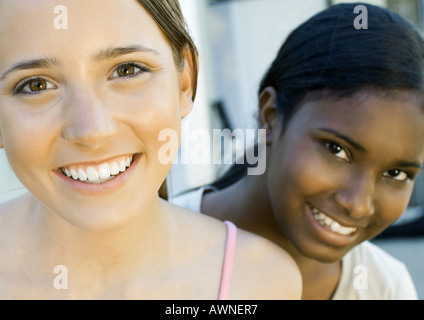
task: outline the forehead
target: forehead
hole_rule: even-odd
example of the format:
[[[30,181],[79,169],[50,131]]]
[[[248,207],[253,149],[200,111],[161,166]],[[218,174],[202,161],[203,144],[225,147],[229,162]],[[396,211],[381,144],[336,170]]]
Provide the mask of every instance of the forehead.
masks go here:
[[[350,137],[370,151],[374,150],[378,153],[391,154],[395,156],[417,158],[421,163],[424,159],[424,112],[421,98],[414,93],[382,94],[362,91],[349,98],[336,99],[332,98],[306,102],[294,116],[288,126],[293,132],[306,131],[310,129],[330,129]]]
[[[38,1],[28,0],[16,0],[10,1],[0,0],[0,53],[0,69],[3,63],[10,64],[15,60],[33,59],[34,57],[41,58],[45,56],[63,56],[70,55],[80,57],[90,54],[97,49],[110,47],[140,44],[147,47],[153,47],[158,51],[167,51],[169,47],[162,33],[154,21],[137,0],[92,0],[88,1],[78,0],[42,0]]]

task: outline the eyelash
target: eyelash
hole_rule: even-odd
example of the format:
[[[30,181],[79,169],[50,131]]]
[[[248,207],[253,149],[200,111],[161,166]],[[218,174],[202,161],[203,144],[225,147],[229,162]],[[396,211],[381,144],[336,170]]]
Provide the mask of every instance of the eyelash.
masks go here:
[[[393,169],[395,170],[390,170],[385,172],[383,175],[384,176],[391,179],[401,182],[404,182],[409,179],[409,180],[413,180],[413,175],[411,173],[398,169]],[[393,178],[395,177],[390,176],[390,172],[394,172],[392,171],[399,171],[399,173],[403,173],[406,177],[405,179],[400,180]]]
[[[139,69],[139,71],[131,75],[126,76],[122,77],[115,77],[118,78],[130,78],[135,77],[142,74],[150,72],[150,69],[142,65],[135,62],[125,62],[127,63],[123,63],[117,66],[113,69],[114,71],[112,75],[107,79],[115,79],[112,77],[116,72],[117,74],[118,69],[125,66],[130,66]]]
[[[349,162],[351,161],[351,158],[349,152],[339,144],[335,142],[331,141],[325,141],[323,142],[325,147],[331,154],[335,156],[339,159]],[[333,146],[340,148],[340,151],[337,152],[339,152],[343,151],[346,155],[346,157],[347,159],[337,156],[336,153],[331,150],[332,145]]]
[[[45,81],[47,84],[46,91],[47,89],[51,89],[52,83],[44,78],[40,77],[32,77],[17,85],[16,89],[13,92],[14,95],[27,95],[40,94],[36,92],[23,92],[24,88],[29,85],[32,81],[41,80]]]
[[[349,152],[339,144],[335,142],[331,141],[326,141],[325,140],[324,145],[328,152],[335,156],[339,159],[349,162],[351,162],[351,158]],[[393,169],[387,171],[383,173],[383,176],[396,181],[401,182],[406,182],[406,180],[411,180],[413,179],[413,175],[409,172],[399,169]],[[339,152],[343,151],[346,155],[347,159],[337,156],[331,149],[332,145],[334,148],[334,146],[340,149],[338,152]],[[406,177],[405,179],[399,180],[394,177],[390,176],[392,175],[390,174],[396,172],[400,173],[399,174],[403,173]]]
[[[33,77],[28,79],[21,83],[19,83],[13,92],[13,95],[34,95],[39,94],[56,86],[44,78],[36,76],[38,77]],[[136,77],[140,75],[145,73],[150,72],[150,69],[135,62],[127,62],[117,65],[113,70],[113,74],[107,78],[109,80],[123,78],[129,78]],[[31,82],[37,80],[41,80],[46,82],[46,89],[38,91],[32,91],[24,92],[25,87],[27,87]],[[130,75],[126,76],[118,76],[120,75],[114,76],[120,68],[124,67],[129,66],[139,70]]]

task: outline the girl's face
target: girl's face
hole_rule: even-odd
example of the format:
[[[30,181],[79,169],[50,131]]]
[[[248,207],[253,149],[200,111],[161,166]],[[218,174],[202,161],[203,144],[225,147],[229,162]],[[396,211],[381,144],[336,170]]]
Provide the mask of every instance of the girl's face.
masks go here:
[[[160,147],[159,132],[163,129],[174,129],[179,135],[181,118],[191,110],[192,77],[188,63],[182,72],[177,70],[170,45],[154,21],[137,1],[133,0],[61,0],[25,1],[0,1],[0,142],[16,175],[28,189],[52,211],[73,224],[86,229],[97,231],[111,230],[126,225],[148,206],[152,199],[157,199],[157,192],[171,166],[161,164],[158,157]]]
[[[289,123],[284,134],[280,136],[282,120],[278,117],[274,122],[278,127],[272,136],[271,156],[268,171],[268,190],[276,218],[284,235],[292,246],[302,255],[325,262],[337,261],[350,249],[361,242],[375,236],[400,217],[406,208],[413,188],[414,178],[419,172],[424,160],[424,114],[416,96],[408,93],[384,95],[361,91],[349,99],[328,99],[316,101],[308,101],[302,106]]]

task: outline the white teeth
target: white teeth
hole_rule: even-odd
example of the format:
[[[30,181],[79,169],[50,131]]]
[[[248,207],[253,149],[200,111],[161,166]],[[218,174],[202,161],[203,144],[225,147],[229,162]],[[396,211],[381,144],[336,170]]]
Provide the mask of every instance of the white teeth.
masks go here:
[[[106,163],[100,164],[98,167],[90,166],[85,170],[82,168],[75,169],[73,168],[62,168],[62,172],[68,177],[71,178],[88,183],[102,183],[108,181],[127,169],[132,163],[133,158],[132,156],[125,159],[123,159],[118,163],[117,161]]]
[[[119,165],[120,172],[122,172],[126,170],[126,167],[124,159],[123,161],[122,159]]]
[[[322,225],[336,233],[343,235],[347,235],[351,234],[357,230],[357,228],[353,227],[349,227],[343,226],[315,208],[311,207],[314,218]]]
[[[78,173],[73,169],[70,170],[73,180],[74,178],[75,180],[78,179]]]
[[[87,170],[87,176],[89,181],[94,181],[99,180],[99,175],[97,171],[92,167],[88,167]]]
[[[110,174],[113,175],[117,175],[120,171],[118,164],[115,162],[114,161],[110,168]]]
[[[79,169],[78,172],[79,179],[82,181],[86,181],[88,179],[87,175],[83,169]]]
[[[102,179],[106,179],[110,177],[110,168],[108,164],[103,164],[99,166],[99,178]]]
[[[128,158],[126,162],[126,165],[127,167],[130,166],[131,162],[132,159]]]
[[[70,170],[66,169],[64,169],[65,173],[68,177],[71,177],[71,173]]]

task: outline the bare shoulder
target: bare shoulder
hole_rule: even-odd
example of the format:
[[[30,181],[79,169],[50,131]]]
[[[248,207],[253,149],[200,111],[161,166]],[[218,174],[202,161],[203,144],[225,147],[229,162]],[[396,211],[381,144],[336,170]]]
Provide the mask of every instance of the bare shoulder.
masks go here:
[[[263,299],[288,300],[301,299],[302,284],[300,272],[293,258],[284,250],[269,240],[247,231],[237,229],[236,245],[230,286],[229,299],[238,300],[258,300]],[[184,236],[190,245],[184,246],[195,253],[194,257],[205,257],[201,259],[195,261],[207,261],[207,265],[202,265],[202,270],[207,270],[209,275],[208,279],[213,279],[213,283],[218,284],[221,276],[223,259],[227,234],[227,229],[223,222],[215,218],[170,204],[165,207],[172,211],[173,219],[179,219],[173,225],[184,225]]]
[[[221,234],[223,231],[225,234],[225,228],[222,221],[210,216],[197,212],[193,211],[177,205],[164,201],[165,208],[171,212],[173,216],[177,218],[188,228],[191,226],[201,234],[205,231],[214,232]]]
[[[237,232],[237,242],[230,293],[229,299],[253,299],[260,300],[264,299],[283,300],[296,300],[301,298],[302,288],[302,280],[299,268],[294,260],[287,252],[277,245],[270,241],[253,233],[238,229]]]

